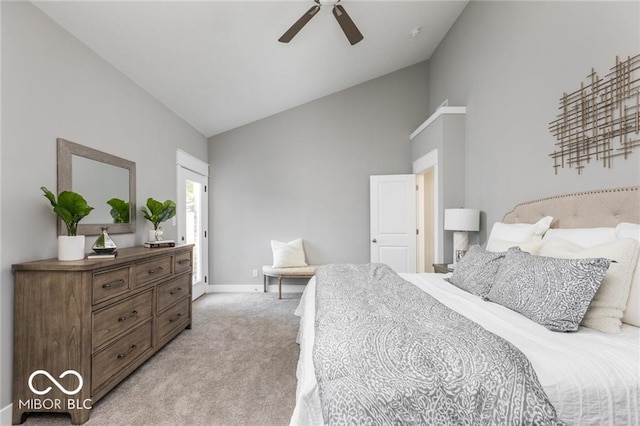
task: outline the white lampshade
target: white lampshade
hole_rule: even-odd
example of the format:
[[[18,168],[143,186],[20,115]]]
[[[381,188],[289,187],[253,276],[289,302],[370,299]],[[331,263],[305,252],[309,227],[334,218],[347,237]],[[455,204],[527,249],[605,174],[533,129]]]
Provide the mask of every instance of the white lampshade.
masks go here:
[[[479,231],[480,219],[480,214],[478,209],[456,208],[452,209],[445,209],[444,230],[463,231]]]

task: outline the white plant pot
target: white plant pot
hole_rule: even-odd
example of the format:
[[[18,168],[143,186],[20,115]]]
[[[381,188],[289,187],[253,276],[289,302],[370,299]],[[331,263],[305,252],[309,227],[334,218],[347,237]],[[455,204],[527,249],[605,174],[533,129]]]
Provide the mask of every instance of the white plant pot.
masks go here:
[[[85,253],[85,235],[80,235],[78,236],[58,236],[58,260],[63,261],[79,260],[84,259]]]
[[[154,230],[149,230],[148,233],[148,240],[146,241],[156,241],[156,231]]]

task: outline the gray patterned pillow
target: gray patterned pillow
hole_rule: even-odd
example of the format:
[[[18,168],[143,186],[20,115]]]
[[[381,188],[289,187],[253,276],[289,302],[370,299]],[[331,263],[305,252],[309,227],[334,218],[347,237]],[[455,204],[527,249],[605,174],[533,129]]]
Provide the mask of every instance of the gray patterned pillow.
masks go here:
[[[496,274],[500,265],[500,260],[506,256],[504,252],[499,253],[489,252],[476,245],[472,245],[464,256],[456,265],[449,282],[462,289],[473,294],[483,297],[488,293],[493,283]]]
[[[576,331],[591,301],[599,287],[612,260],[601,258],[579,259],[563,259],[541,256],[533,256],[516,248],[510,248],[507,253],[496,276],[494,283],[486,297],[490,301],[496,302],[517,312],[553,331]]]

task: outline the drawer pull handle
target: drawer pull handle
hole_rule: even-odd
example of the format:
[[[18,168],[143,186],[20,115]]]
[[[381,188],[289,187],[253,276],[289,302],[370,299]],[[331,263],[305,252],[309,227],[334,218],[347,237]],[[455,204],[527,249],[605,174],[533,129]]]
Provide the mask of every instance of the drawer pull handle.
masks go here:
[[[182,291],[182,288],[177,288],[177,289],[170,291],[170,293],[168,294],[173,295]]]
[[[178,263],[180,265],[186,264],[190,263],[190,260],[188,259],[181,259],[183,260],[179,260]]]
[[[153,274],[159,272],[163,270],[163,267],[158,267],[154,268],[148,271],[149,274]]]
[[[119,279],[108,283],[103,284],[101,288],[106,289],[121,285],[126,283],[127,282],[123,279]]]
[[[126,316],[119,317],[118,320],[120,322],[127,320],[127,319],[132,317],[136,317],[138,313],[135,309],[130,315]]]
[[[119,353],[117,356],[118,359],[121,359],[125,357],[135,350],[138,347],[135,344],[131,346],[130,349],[122,353]]]
[[[172,323],[178,320],[182,317],[182,314],[180,313],[178,314],[174,317],[169,320],[170,323]]]

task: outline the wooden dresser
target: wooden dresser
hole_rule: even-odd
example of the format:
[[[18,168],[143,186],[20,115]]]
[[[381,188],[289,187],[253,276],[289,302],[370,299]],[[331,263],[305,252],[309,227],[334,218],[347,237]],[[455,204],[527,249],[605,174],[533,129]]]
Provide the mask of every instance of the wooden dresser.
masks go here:
[[[169,248],[148,248],[138,247],[119,249],[116,259],[97,259],[61,262],[54,259],[12,265],[15,277],[14,339],[13,424],[23,423],[28,412],[69,412],[72,424],[82,424],[88,420],[91,406],[185,328],[191,328],[192,244]]]

